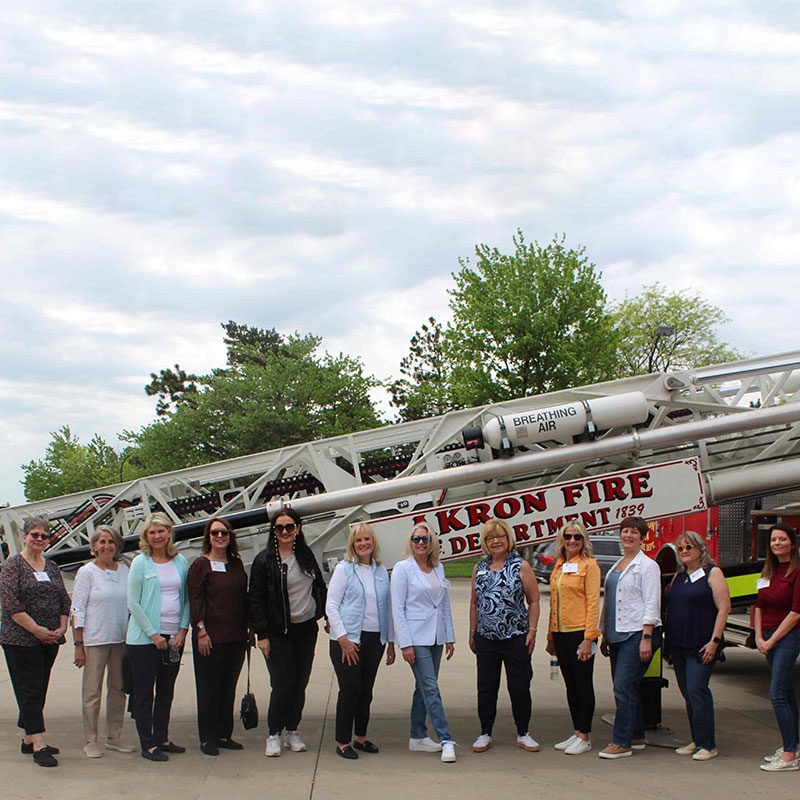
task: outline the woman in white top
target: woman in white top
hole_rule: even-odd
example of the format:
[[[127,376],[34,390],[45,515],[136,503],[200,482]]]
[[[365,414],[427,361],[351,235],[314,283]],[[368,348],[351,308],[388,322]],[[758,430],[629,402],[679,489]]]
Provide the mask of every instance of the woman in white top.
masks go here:
[[[352,528],[348,538],[344,560],[336,566],[328,588],[326,610],[330,626],[330,655],[339,685],[335,732],[338,754],[345,759],[358,759],[358,752],[377,753],[379,748],[366,738],[373,688],[378,668],[388,641],[387,666],[395,662],[395,651],[391,635],[391,617],[389,611],[389,578],[386,568],[381,564],[378,543],[371,525],[360,522]]]
[[[121,738],[126,698],[123,690],[122,665],[126,650],[125,639],[128,619],[127,598],[128,566],[119,562],[123,546],[122,537],[111,527],[104,525],[97,527],[91,539],[91,550],[94,560],[81,567],[75,579],[72,603],[72,618],[76,666],[84,669],[82,684],[84,751],[88,758],[99,758],[104,754],[98,743],[98,725],[104,674],[106,678],[106,722],[107,732],[106,749],[122,752],[133,752],[136,748],[124,743]]]
[[[456,762],[455,743],[450,734],[438,685],[438,675],[443,649],[448,660],[453,656],[455,639],[449,600],[449,583],[439,562],[440,547],[438,538],[428,525],[421,522],[414,526],[406,547],[406,559],[396,564],[393,570],[391,585],[392,611],[395,627],[395,642],[401,648],[404,660],[411,666],[416,683],[411,710],[410,751],[441,752],[442,762]],[[439,743],[434,742],[427,734],[425,723],[427,714],[439,739]]]

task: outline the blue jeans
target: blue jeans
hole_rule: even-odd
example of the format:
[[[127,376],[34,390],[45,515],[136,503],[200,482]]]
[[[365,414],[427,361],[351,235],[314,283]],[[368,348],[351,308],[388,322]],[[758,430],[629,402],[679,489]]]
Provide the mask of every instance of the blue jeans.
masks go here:
[[[639,654],[642,632],[638,631],[622,642],[610,643],[611,668],[616,708],[613,732],[613,743],[630,750],[633,739],[641,739],[645,736],[643,711],[639,699],[639,686],[650,663],[641,661]],[[652,651],[654,654],[661,644],[661,628],[655,628],[652,640]]]
[[[672,653],[672,661],[679,688],[684,698],[690,726],[692,741],[701,749],[711,750],[715,749],[715,726],[713,697],[709,687],[710,678],[716,661],[706,665],[702,663],[702,658],[697,652],[682,649]]]
[[[452,740],[444,711],[438,684],[438,676],[442,655],[443,645],[421,646],[414,645],[415,662],[411,667],[416,683],[412,701],[410,734],[410,738],[421,739],[427,736],[427,729],[425,724],[426,713],[440,741]]]
[[[775,713],[783,741],[783,751],[795,752],[798,748],[798,708],[793,685],[793,673],[800,649],[800,630],[795,629],[776,643],[772,650],[766,656],[771,675],[771,680],[769,696]],[[764,640],[769,640],[775,631],[764,631]]]

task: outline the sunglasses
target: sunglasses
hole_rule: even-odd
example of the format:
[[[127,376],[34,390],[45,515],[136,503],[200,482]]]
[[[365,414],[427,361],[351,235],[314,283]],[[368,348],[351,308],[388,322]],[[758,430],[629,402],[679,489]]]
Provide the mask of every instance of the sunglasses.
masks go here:
[[[32,532],[26,535],[32,539],[47,541],[50,537],[50,535],[46,533],[40,533]]]
[[[691,550],[695,547],[693,544],[686,544],[688,545],[678,546],[676,548],[679,553],[680,553]]]
[[[500,534],[498,535],[491,535],[486,537],[485,541],[490,542],[506,540],[506,534]]]
[[[416,544],[419,543],[423,543],[427,544],[429,541],[429,537],[426,535],[411,535],[411,541]]]
[[[562,535],[565,541],[578,540],[582,540],[583,536],[579,533],[575,534],[566,533]]]
[[[215,537],[226,537],[230,535],[229,531],[225,529],[219,530],[211,530],[209,533],[210,536]]]
[[[295,523],[290,523],[285,525],[277,524],[273,526],[273,529],[276,534],[279,534],[285,532],[291,534],[296,530],[297,526]]]

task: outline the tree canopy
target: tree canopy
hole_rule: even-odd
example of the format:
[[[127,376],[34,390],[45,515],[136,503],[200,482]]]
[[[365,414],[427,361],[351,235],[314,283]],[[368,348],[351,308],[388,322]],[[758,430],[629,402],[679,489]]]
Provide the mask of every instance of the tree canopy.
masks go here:
[[[722,309],[710,303],[699,294],[686,290],[670,292],[659,282],[645,287],[639,295],[626,297],[612,308],[615,330],[619,340],[620,376],[680,370],[741,359],[744,355],[720,340],[716,328],[730,321]]]

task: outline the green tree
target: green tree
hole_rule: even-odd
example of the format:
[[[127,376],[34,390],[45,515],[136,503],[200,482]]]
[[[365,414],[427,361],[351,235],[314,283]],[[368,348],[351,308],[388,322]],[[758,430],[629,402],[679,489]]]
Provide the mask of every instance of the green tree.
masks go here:
[[[52,434],[43,459],[22,465],[25,498],[30,502],[86,490],[119,482],[121,465],[119,455],[103,438],[95,434],[87,445],[81,444],[79,438],[73,434],[67,425]]]
[[[720,308],[710,303],[699,294],[685,290],[670,292],[659,282],[645,287],[641,293],[633,297],[626,297],[612,308],[615,330],[618,336],[620,370],[622,375],[634,375],[681,370],[740,359],[745,355],[720,340],[716,328],[731,321]]]
[[[151,383],[145,386],[145,391],[148,396],[158,396],[156,411],[158,416],[166,416],[180,401],[191,402],[191,396],[197,393],[197,385],[198,377],[187,373],[176,363],[175,370],[169,369],[163,369],[158,373],[151,373]]]
[[[372,377],[365,375],[361,361],[342,354],[317,353],[322,340],[312,335],[283,335],[230,322],[224,325],[228,350],[227,366],[197,378],[197,391],[179,395],[174,405],[161,419],[137,432],[126,431],[123,438],[130,444],[124,455],[131,468],[141,475],[172,470],[378,426],[380,422],[368,393],[380,384]]]
[[[391,383],[392,404],[398,408],[401,421],[409,421],[443,414],[454,407],[450,394],[450,370],[445,351],[445,332],[442,325],[430,317],[411,338],[409,354],[401,361],[400,370],[403,377]]]
[[[445,352],[451,368],[451,395],[454,405],[470,406],[552,391],[613,378],[616,365],[616,339],[598,269],[586,257],[584,248],[567,249],[564,236],[554,238],[547,246],[526,243],[521,229],[513,239],[515,250],[510,256],[484,244],[476,246],[477,261],[474,268],[467,259],[460,260],[461,270],[453,275],[457,286],[449,291],[454,320],[446,332]]]

